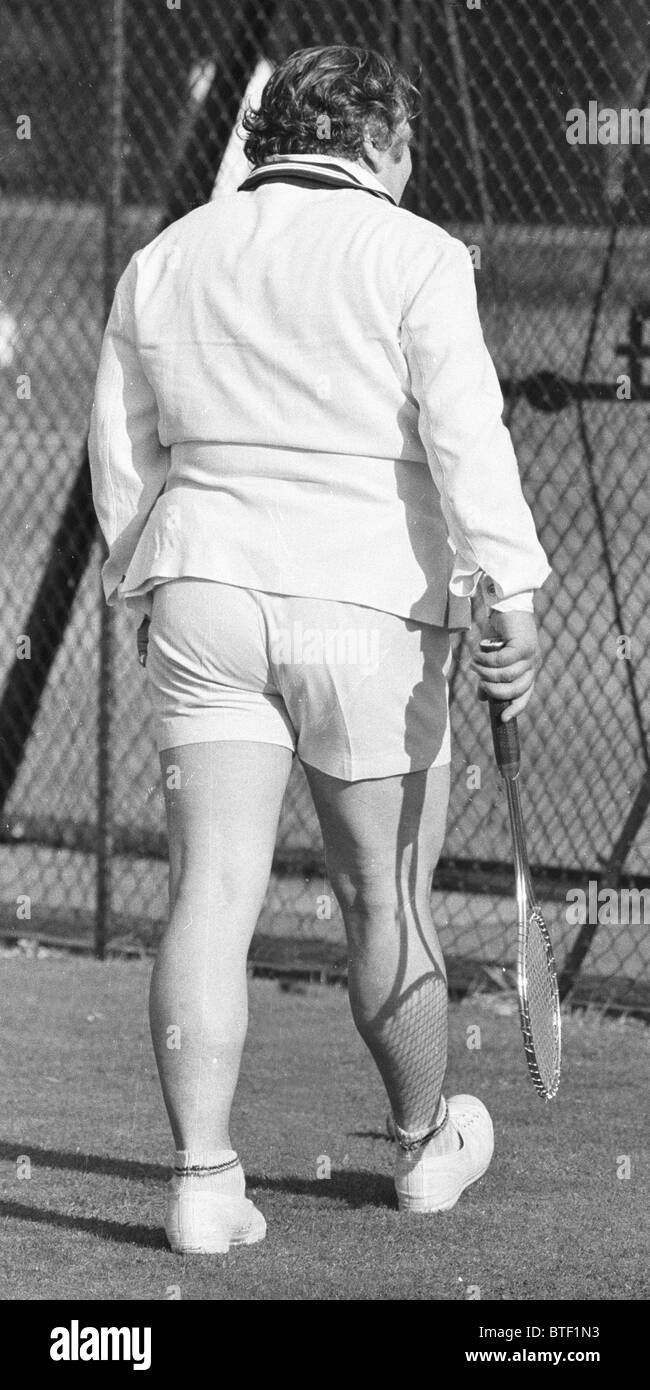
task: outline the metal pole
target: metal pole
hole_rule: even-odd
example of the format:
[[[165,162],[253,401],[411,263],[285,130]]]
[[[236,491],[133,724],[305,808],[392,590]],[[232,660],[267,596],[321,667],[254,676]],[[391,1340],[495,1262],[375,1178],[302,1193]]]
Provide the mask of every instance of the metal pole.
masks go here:
[[[483,226],[488,231],[493,229],[493,214],[488,189],[479,136],[473,107],[466,63],[456,12],[454,6],[456,0],[445,0],[445,19],[454,68],[459,100],[463,114]]]
[[[116,642],[114,609],[108,607],[100,590],[101,616],[98,710],[97,778],[98,782],[96,884],[95,956],[103,960],[109,935],[111,916],[113,843],[114,832],[112,759],[112,723]],[[110,19],[110,58],[107,88],[106,114],[108,134],[107,183],[105,204],[103,301],[104,319],[108,318],[117,281],[121,271],[121,247],[123,188],[123,148],[125,43],[124,34],[125,0],[107,0]]]
[[[398,43],[397,36],[396,7],[400,0],[380,0],[377,10],[378,36],[378,48],[394,60],[397,56]]]
[[[419,68],[418,60],[420,27],[420,19],[418,11],[418,0],[394,0],[394,8],[392,29],[393,39],[393,54],[400,66],[417,85]],[[402,200],[401,205],[411,211],[422,214],[426,205],[425,162],[421,146],[422,136],[422,123],[419,121],[416,131],[414,173],[406,187]]]

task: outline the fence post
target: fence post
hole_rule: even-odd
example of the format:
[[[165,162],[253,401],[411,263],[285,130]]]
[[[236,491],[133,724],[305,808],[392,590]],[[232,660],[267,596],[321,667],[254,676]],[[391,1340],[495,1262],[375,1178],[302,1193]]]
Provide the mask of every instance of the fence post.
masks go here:
[[[115,610],[107,606],[100,586],[101,615],[98,714],[97,776],[97,856],[95,937],[94,946],[96,958],[103,959],[109,934],[112,902],[113,813],[112,720],[116,640],[115,635]],[[105,107],[107,134],[107,180],[104,210],[104,261],[103,294],[104,320],[108,318],[117,281],[121,271],[122,229],[124,89],[125,39],[124,32],[125,0],[108,0],[110,31],[110,55]]]

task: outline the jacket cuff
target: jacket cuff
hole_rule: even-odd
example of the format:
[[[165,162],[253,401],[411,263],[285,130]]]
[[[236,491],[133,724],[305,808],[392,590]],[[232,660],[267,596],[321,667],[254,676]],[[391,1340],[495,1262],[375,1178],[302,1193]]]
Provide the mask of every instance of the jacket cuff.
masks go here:
[[[498,601],[491,603],[490,608],[495,611],[500,612],[522,611],[531,613],[534,612],[534,591],[525,591],[520,593]]]
[[[139,625],[145,617],[151,618],[153,602],[153,591],[149,590],[144,594],[124,599],[125,606],[135,615]]]

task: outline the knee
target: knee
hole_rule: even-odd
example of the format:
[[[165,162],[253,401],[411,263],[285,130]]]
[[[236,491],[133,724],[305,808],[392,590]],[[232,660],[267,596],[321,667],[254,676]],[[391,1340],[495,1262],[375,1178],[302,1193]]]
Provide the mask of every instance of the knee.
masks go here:
[[[384,873],[359,874],[339,873],[331,877],[332,886],[347,927],[360,932],[380,921],[393,921],[399,916],[400,906],[400,896],[397,883]]]
[[[426,908],[430,902],[433,874],[433,867],[415,872],[415,866],[405,862],[399,871],[394,865],[391,873],[387,869],[385,863],[375,862],[353,870],[330,872],[330,880],[346,924],[362,926],[381,920],[397,920],[405,912]]]
[[[236,855],[229,864],[220,863],[217,867],[206,859],[195,859],[191,856],[170,867],[169,886],[170,913],[175,917],[198,919],[205,915],[247,919],[252,914],[258,915],[268,884],[268,877],[255,872],[250,863],[238,863]]]

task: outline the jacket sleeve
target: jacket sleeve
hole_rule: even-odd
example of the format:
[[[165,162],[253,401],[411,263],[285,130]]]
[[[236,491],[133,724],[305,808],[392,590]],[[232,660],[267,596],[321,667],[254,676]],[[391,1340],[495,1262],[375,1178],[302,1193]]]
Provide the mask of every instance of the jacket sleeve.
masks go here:
[[[471,256],[461,243],[450,237],[412,262],[402,320],[402,346],[409,370],[412,390],[419,407],[419,429],[455,554],[450,590],[455,595],[470,596],[480,584],[488,606],[522,595],[521,607],[530,606],[529,594],[542,585],[551,571],[536,534],[533,518],[522,492],[516,459],[510,435],[502,420],[503,399],[493,362],[486,348],[479,319]]]
[[[159,414],[155,395],[143,369],[136,342],[134,302],[138,262],[134,256],[118,284],[101,349],[89,435],[89,455],[94,506],[108,549],[108,557],[102,569],[102,581],[107,602],[114,605],[119,599],[118,588],[125,575],[148,517],[165,484],[170,460],[170,450],[161,444],[158,431]],[[140,601],[141,610],[146,611],[147,603]]]

